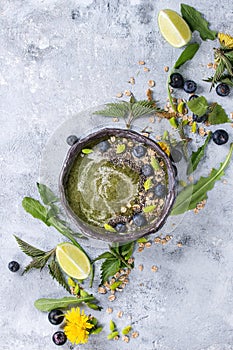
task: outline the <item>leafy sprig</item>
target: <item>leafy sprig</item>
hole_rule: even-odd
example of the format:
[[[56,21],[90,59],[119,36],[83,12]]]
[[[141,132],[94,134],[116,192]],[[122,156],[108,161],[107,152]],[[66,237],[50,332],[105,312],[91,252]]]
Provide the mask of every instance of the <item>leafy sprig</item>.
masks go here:
[[[217,169],[213,169],[208,177],[202,177],[198,180],[196,184],[192,185],[192,184],[186,187],[179,193],[177,197],[171,213],[173,215],[178,215],[184,213],[185,211],[195,209],[198,203],[199,203],[203,200],[207,199],[207,192],[211,190],[214,186],[216,181],[220,179],[224,174],[224,172],[230,162],[233,150],[233,143],[232,143],[228,154],[224,162],[219,165],[221,166]]]
[[[156,106],[156,101],[149,101],[145,100],[137,101],[133,95],[132,95],[129,102],[125,101],[118,102],[116,103],[110,103],[106,104],[106,108],[103,110],[98,111],[94,112],[94,114],[101,115],[107,117],[113,117],[122,118],[125,120],[127,128],[130,128],[131,125],[134,120],[138,118],[158,112],[161,112],[162,110]]]
[[[204,41],[208,39],[211,40],[215,40],[216,36],[217,36],[217,32],[210,29],[209,28],[209,23],[204,19],[202,14],[193,7],[186,4],[181,4],[181,12],[182,16],[184,19],[188,24],[192,32],[196,31],[195,30],[199,32],[201,37]]]
[[[101,266],[101,282],[102,284],[107,281],[111,277],[115,275],[121,268],[127,268],[132,269],[134,265],[132,264],[134,263],[129,263],[129,260],[132,256],[135,244],[135,242],[131,242],[120,246],[119,245],[113,246],[109,246],[109,251],[103,253],[93,260],[93,263],[98,260],[100,260],[104,259],[104,261]]]

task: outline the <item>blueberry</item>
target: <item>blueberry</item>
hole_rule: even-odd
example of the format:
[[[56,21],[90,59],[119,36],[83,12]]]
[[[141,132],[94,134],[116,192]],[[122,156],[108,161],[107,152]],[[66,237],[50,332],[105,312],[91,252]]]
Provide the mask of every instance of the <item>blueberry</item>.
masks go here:
[[[144,156],[146,152],[146,148],[140,145],[136,146],[132,149],[134,150],[132,151],[134,156],[138,158],[140,158]]]
[[[192,80],[188,80],[184,82],[184,86],[183,87],[185,92],[189,93],[193,93],[195,92],[197,88],[197,84],[193,81]]]
[[[189,97],[189,101],[190,101],[199,97],[198,95],[194,94]]]
[[[224,83],[220,83],[216,88],[216,93],[220,96],[224,97],[228,95],[229,95],[230,91],[230,89],[228,85]]]
[[[13,272],[17,272],[18,271],[20,267],[19,263],[15,261],[10,261],[12,262],[9,262],[8,266],[9,270]]]
[[[60,331],[58,331],[54,333],[52,337],[53,342],[57,345],[61,345],[65,344],[65,343],[67,340],[67,338],[64,332]]]
[[[138,227],[145,226],[147,222],[145,216],[141,213],[137,213],[139,214],[135,214],[133,218],[133,223]]]
[[[166,186],[163,184],[160,183],[154,187],[154,191],[155,195],[159,198],[161,198],[165,197],[166,193]]]
[[[182,152],[176,148],[172,148],[171,150],[171,154],[170,156],[173,162],[175,163],[179,162],[182,158]]]
[[[49,322],[54,325],[56,325],[60,324],[63,320],[64,319],[64,315],[62,311],[61,310],[53,309],[55,310],[51,310],[48,315]]]
[[[142,172],[145,176],[149,176],[153,175],[154,171],[151,165],[147,164],[146,164],[142,166]]]
[[[170,83],[169,83],[171,87],[176,88],[182,88],[184,84],[184,80],[181,74],[177,73],[173,73],[172,75],[171,73],[170,79]]]
[[[79,140],[76,135],[71,135],[67,137],[66,141],[69,146],[72,146]]]
[[[215,131],[212,136],[214,142],[218,145],[222,145],[228,142],[229,137],[228,133],[224,130],[223,129],[219,129]]]
[[[204,116],[197,116],[196,119],[197,123],[204,123],[208,118],[208,116],[206,115],[202,115]]]
[[[126,232],[126,225],[123,223],[118,223],[115,227],[116,231],[120,233],[122,233]]]
[[[110,145],[108,141],[103,141],[99,143],[98,148],[101,153],[103,153],[107,151],[110,147]]]

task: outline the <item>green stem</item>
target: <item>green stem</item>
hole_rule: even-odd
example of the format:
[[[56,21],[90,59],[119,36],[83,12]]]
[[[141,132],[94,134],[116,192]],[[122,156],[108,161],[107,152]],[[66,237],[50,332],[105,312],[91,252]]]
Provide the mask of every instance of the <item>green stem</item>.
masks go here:
[[[173,98],[171,94],[169,83],[170,81],[170,77],[173,72],[174,72],[174,68],[172,68],[172,69],[169,75],[168,76],[167,81],[166,85],[167,83],[167,90],[168,94],[169,102],[172,108],[176,113],[177,111],[177,109],[174,103],[173,102]]]

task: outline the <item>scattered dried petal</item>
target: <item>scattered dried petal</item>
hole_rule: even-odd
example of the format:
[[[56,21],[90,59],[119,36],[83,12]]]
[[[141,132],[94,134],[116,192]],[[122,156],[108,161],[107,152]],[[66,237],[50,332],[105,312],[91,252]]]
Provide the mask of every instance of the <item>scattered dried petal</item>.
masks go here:
[[[169,71],[169,67],[167,66],[165,66],[164,69],[165,72],[168,72]]]
[[[137,338],[139,335],[140,334],[136,331],[135,330],[132,334],[132,338]]]
[[[155,265],[154,264],[151,268],[152,271],[154,272],[158,271],[158,267]]]
[[[132,76],[129,80],[129,82],[131,85],[135,85],[135,78],[133,77]]]
[[[108,307],[106,310],[107,313],[110,314],[113,312],[113,308]]]
[[[124,335],[122,338],[123,341],[127,343],[128,343],[130,339],[129,338],[127,335]]]
[[[154,80],[150,80],[149,79],[148,84],[150,87],[154,87],[155,85],[155,81]]]
[[[98,293],[102,294],[106,294],[107,292],[106,288],[102,286],[101,285],[98,289]]]
[[[123,95],[123,93],[121,92],[117,93],[116,96],[117,98],[121,98]]]
[[[124,94],[127,96],[131,96],[131,91],[129,90],[125,90]]]
[[[145,67],[143,68],[144,72],[149,72],[151,70],[147,67]]]
[[[145,65],[145,61],[141,60],[137,63],[140,65]]]
[[[143,271],[144,267],[141,263],[138,267],[139,271]]]
[[[123,316],[123,311],[119,311],[117,314],[117,317],[120,318]]]
[[[145,245],[146,248],[150,248],[152,244],[151,242],[146,242]]]
[[[113,301],[117,298],[116,297],[115,295],[110,295],[108,298],[108,300],[112,302]]]

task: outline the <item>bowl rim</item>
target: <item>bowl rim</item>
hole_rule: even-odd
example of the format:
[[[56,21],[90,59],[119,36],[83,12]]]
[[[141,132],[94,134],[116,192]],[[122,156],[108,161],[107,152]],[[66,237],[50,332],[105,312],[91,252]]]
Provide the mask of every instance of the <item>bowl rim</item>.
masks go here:
[[[117,242],[122,243],[134,241],[144,236],[157,232],[164,224],[169,215],[175,200],[176,195],[175,184],[176,185],[174,168],[171,160],[165,152],[161,148],[156,141],[138,132],[131,129],[118,128],[110,127],[106,127],[89,134],[83,138],[77,140],[75,144],[71,146],[66,155],[59,177],[59,188],[61,203],[67,214],[71,218],[74,223],[80,230],[83,235],[87,237],[104,241],[111,243]],[[94,232],[95,228],[90,228],[91,225],[81,220],[73,211],[70,206],[66,197],[65,190],[66,181],[73,163],[83,148],[87,148],[88,143],[89,144],[110,136],[129,138],[153,148],[165,162],[168,178],[168,192],[162,214],[154,223],[134,232],[122,234],[115,232],[106,231],[106,235],[98,233],[96,228],[96,232]]]

